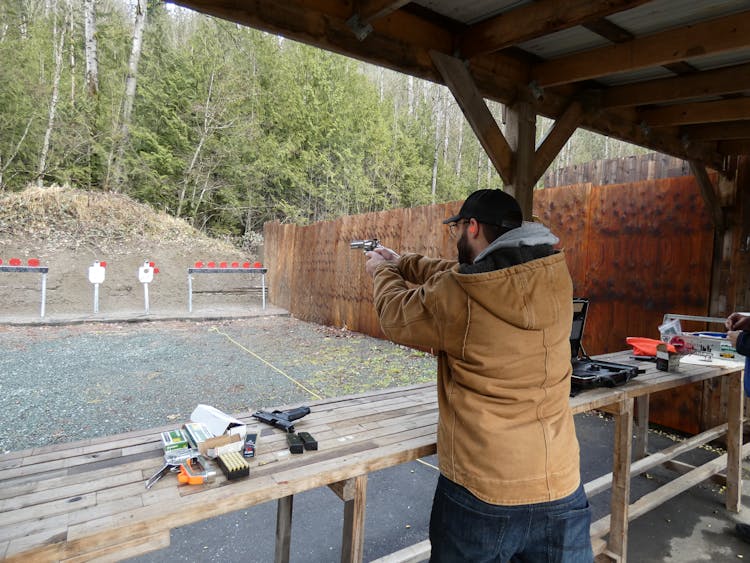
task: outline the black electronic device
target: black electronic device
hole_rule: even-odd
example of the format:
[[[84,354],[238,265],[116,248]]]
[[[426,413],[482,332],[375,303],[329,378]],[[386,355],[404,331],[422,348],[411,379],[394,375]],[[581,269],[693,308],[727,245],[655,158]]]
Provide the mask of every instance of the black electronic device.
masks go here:
[[[581,343],[584,333],[585,323],[589,305],[589,300],[584,298],[573,298],[573,320],[570,338],[571,350],[572,375],[571,382],[573,393],[595,387],[613,387],[626,383],[644,371],[633,365],[591,359],[586,353]]]

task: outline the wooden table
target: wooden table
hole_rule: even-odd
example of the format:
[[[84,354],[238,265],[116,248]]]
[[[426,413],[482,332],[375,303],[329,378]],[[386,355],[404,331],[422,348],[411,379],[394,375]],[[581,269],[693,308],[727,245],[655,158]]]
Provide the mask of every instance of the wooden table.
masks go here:
[[[344,502],[342,561],[362,561],[365,506],[368,473],[436,453],[437,406],[434,383],[309,403],[313,413],[297,422],[297,429],[311,432],[319,442],[319,451],[290,456],[283,432],[264,426],[249,478],[227,483],[222,474],[210,485],[178,487],[174,476],[163,477],[150,491],[145,489],[144,482],[162,463],[160,432],[173,426],[11,453],[0,457],[0,556],[12,560],[49,561],[71,559],[82,561],[99,557],[125,558],[168,546],[170,529],[272,500],[278,500],[276,562],[289,560],[293,494],[324,486],[330,487]],[[605,559],[625,561],[628,521],[726,468],[727,509],[739,510],[741,486],[742,399],[740,365],[737,369],[683,365],[678,373],[658,372],[653,364],[644,362],[647,372],[623,387],[586,391],[570,400],[575,413],[604,408],[615,416],[614,471],[585,485],[589,496],[611,488],[611,514],[591,525],[596,554]],[[645,457],[648,397],[650,393],[716,377],[726,377],[729,383],[728,423],[663,451]],[[630,478],[662,463],[670,463],[685,474],[631,505],[629,501]],[[726,433],[728,453],[700,467],[691,469],[673,461],[674,457]],[[635,411],[640,415],[635,449],[639,458],[630,464]],[[626,353],[607,356],[610,361],[628,361]],[[429,554],[429,543],[422,542],[421,552]],[[400,561],[397,554],[383,560]],[[254,423],[247,413],[239,418]]]

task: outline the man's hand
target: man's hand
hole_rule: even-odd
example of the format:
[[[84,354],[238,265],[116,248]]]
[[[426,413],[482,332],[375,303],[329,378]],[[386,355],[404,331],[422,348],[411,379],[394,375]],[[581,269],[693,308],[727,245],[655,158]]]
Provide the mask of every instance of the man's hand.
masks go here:
[[[727,338],[732,346],[732,347],[736,348],[736,344],[740,333],[741,331],[737,330],[735,331],[731,331],[727,332]]]
[[[365,254],[368,259],[365,265],[366,272],[371,276],[374,276],[376,268],[381,264],[387,262],[397,262],[400,257],[397,253],[385,247],[379,247],[374,250],[366,252]]]
[[[725,323],[727,329],[731,331],[747,330],[750,331],[750,316],[735,312],[730,315],[727,319]]]

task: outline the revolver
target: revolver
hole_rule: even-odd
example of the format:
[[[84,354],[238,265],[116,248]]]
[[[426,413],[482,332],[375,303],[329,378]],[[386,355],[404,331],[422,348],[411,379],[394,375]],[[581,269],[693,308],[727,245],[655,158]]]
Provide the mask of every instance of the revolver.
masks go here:
[[[351,249],[363,249],[363,252],[371,251],[380,246],[379,240],[375,238],[371,239],[363,240],[355,240],[351,241],[350,246]]]

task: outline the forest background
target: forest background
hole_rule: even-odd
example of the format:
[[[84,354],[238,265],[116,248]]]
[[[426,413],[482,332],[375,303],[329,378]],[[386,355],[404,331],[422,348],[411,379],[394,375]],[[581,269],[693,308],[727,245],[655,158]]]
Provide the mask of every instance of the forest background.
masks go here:
[[[346,215],[459,200],[478,188],[501,188],[502,183],[449,92],[445,87],[160,2],[141,0],[6,0],[0,3],[0,191],[20,191],[28,186],[69,185],[81,189],[122,193],[186,221],[211,235],[226,237],[244,248],[257,244],[264,222],[272,220],[305,224]],[[553,163],[553,168],[599,159],[641,153],[645,150],[579,129]],[[538,145],[553,122],[540,117],[537,126]],[[503,107],[490,102],[489,107],[503,129]]]

